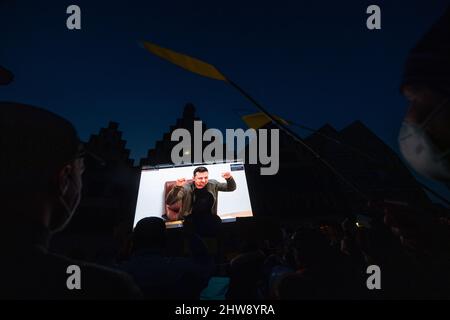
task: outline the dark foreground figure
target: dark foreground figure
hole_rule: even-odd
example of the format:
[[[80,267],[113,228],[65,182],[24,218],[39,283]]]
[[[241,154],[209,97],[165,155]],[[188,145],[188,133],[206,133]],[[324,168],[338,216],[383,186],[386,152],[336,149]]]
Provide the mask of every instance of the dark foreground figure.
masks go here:
[[[140,292],[129,277],[125,274],[95,265],[69,259],[48,252],[47,247],[52,233],[62,229],[68,223],[79,203],[82,186],[81,177],[84,169],[83,150],[73,126],[66,120],[43,109],[17,103],[0,102],[0,135],[1,139],[0,188],[1,193],[0,250],[1,257],[0,272],[0,299],[126,299],[140,297]],[[79,282],[71,277],[74,273],[70,266],[79,266]],[[73,288],[76,284],[79,289]]]

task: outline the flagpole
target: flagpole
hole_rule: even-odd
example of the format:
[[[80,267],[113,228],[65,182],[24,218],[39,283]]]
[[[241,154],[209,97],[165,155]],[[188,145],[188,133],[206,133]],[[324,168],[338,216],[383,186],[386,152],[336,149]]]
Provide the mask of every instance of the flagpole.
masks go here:
[[[323,158],[314,150],[303,141],[299,136],[280,121],[273,116],[260,104],[243,89],[234,82],[229,79],[230,78],[225,77],[227,82],[236,89],[245,97],[251,102],[275,124],[278,128],[287,134],[304,147],[310,152],[329,169],[338,177],[354,191],[367,201],[371,199],[356,187],[356,186],[347,179],[330,164]]]
[[[143,44],[145,48],[157,56],[174,64],[184,69],[202,76],[218,80],[227,82],[236,89],[249,100],[262,112],[280,129],[302,145],[328,168],[338,177],[354,191],[368,202],[369,198],[341,174],[315,151],[310,147],[294,132],[273,116],[261,105],[239,86],[229,79],[214,66],[195,58],[161,47],[144,40]]]

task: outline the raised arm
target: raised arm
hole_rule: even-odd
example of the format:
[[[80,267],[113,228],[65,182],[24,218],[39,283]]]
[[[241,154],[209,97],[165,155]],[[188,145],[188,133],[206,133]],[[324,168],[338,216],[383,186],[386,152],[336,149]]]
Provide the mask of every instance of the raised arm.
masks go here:
[[[184,197],[185,193],[184,186],[186,184],[186,180],[185,178],[181,178],[176,181],[176,184],[168,194],[166,198],[166,204],[170,205],[180,200]]]
[[[229,192],[236,190],[236,183],[234,179],[229,172],[226,172],[222,174],[222,177],[226,179],[226,183],[219,183],[218,186],[218,191]]]

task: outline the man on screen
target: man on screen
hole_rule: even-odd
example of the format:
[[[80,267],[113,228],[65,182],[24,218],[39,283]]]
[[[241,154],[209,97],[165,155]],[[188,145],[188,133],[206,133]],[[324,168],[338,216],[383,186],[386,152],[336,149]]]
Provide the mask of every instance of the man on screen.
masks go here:
[[[236,184],[229,171],[222,173],[222,177],[226,180],[225,184],[213,179],[209,180],[207,167],[197,167],[193,173],[193,181],[188,184],[185,178],[178,179],[175,186],[168,194],[166,200],[166,204],[171,205],[177,201],[181,201],[180,216],[184,218],[186,223],[192,222],[198,232],[203,233],[208,230],[214,233],[215,229],[221,221],[217,214],[218,191],[230,192],[236,190]]]

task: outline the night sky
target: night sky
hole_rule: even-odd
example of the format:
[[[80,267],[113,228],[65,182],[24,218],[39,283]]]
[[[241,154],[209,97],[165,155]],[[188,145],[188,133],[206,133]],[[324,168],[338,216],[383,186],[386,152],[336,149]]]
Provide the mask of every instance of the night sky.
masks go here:
[[[198,114],[210,128],[221,129],[243,127],[240,108],[255,111],[254,107],[232,88],[222,82],[204,78],[187,72],[152,55],[139,45],[139,40],[145,40],[213,63],[230,78],[248,91],[270,111],[280,116],[317,129],[327,122],[339,130],[358,119],[364,122],[371,130],[396,151],[398,130],[407,104],[399,92],[403,64],[408,52],[448,5],[448,1],[232,1],[57,1],[44,4],[37,1],[0,0],[0,63],[15,74],[15,80],[10,86],[0,87],[0,100],[13,100],[40,106],[53,111],[71,120],[77,128],[82,139],[86,140],[111,120],[119,122],[133,158],[139,160],[169,128],[181,114],[184,103],[191,102],[196,105]],[[71,31],[66,28],[66,7],[75,3],[81,7],[81,30]],[[382,29],[371,31],[366,28],[366,8],[371,4],[380,5]]]

